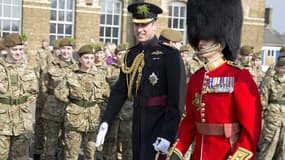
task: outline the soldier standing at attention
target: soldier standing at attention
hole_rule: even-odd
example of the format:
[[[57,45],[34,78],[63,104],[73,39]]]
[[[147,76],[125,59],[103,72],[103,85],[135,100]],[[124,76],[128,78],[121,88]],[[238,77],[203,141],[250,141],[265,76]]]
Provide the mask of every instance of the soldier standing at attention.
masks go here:
[[[284,135],[285,131],[285,89],[285,52],[281,52],[279,56],[277,63],[276,63],[274,75],[266,77],[263,83],[260,87],[262,105],[263,107],[263,126],[261,138],[258,147],[259,149],[256,156],[255,160],[272,160],[270,159],[279,160],[285,160],[285,154],[284,147],[285,139]]]
[[[56,87],[55,92],[56,97],[67,104],[65,117],[64,120],[64,143],[65,141],[64,158],[66,160],[77,160],[79,155],[81,142],[83,146],[84,158],[86,160],[94,160],[95,154],[95,140],[99,123],[100,123],[100,115],[101,109],[99,105],[104,102],[108,95],[109,88],[101,88],[102,86],[98,85],[98,78],[103,75],[98,74],[98,71],[94,64],[95,54],[98,50],[101,50],[101,47],[95,44],[89,44],[81,47],[78,52],[79,58],[79,68],[69,73],[65,76],[63,81]]]
[[[253,75],[252,68],[252,58],[254,54],[253,47],[252,47],[248,45],[245,45],[240,48],[240,51],[238,55],[238,62],[237,62],[239,66],[245,69],[248,69],[251,74]]]
[[[197,53],[205,62],[204,67],[200,69],[191,76],[188,85],[186,99],[186,115],[181,122],[178,133],[178,140],[174,148],[170,153],[170,160],[181,160],[191,144],[195,141],[195,145],[192,157],[193,160],[252,160],[256,151],[256,146],[260,136],[261,126],[261,104],[258,89],[250,74],[247,69],[242,69],[232,64],[240,47],[240,40],[243,16],[241,0],[189,0],[187,4],[188,17],[187,18],[187,28],[188,38],[191,45],[197,52]]]
[[[256,82],[257,86],[260,86],[260,82],[261,83],[263,78],[265,75],[265,74],[262,70],[261,66],[262,62],[261,57],[261,53],[259,52],[260,53],[255,53],[252,58],[252,69],[253,75],[252,75],[255,82]]]
[[[124,160],[132,160],[132,143],[131,139],[132,131],[132,124],[133,106],[133,102],[129,100],[126,100],[123,105],[118,115],[115,117],[114,121],[110,124],[110,128],[109,131],[106,136],[104,145],[103,150],[103,154],[104,160],[115,160],[119,159],[118,154],[118,152],[121,152],[121,159]],[[108,81],[112,89],[119,77],[120,69],[121,68],[123,63],[123,59],[128,51],[128,47],[127,44],[120,44],[115,50],[115,55],[113,63],[110,67],[112,67],[110,73],[111,71],[111,75],[112,76],[108,77]],[[122,149],[122,153],[121,151],[120,149]]]
[[[160,153],[165,155],[173,142],[174,142],[184,105],[184,94],[186,81],[185,74],[184,65],[178,50],[160,43],[155,34],[157,26],[157,14],[162,13],[162,9],[154,4],[148,3],[133,3],[128,6],[128,11],[133,14],[133,27],[135,36],[138,44],[131,48],[125,57],[118,80],[112,89],[106,110],[102,118],[102,122],[100,126],[96,141],[96,146],[100,146],[103,142],[109,126],[120,110],[126,99],[130,99],[134,101],[134,106],[132,131],[133,160],[152,160],[158,157]],[[160,155],[162,158],[164,155]]]
[[[46,160],[55,160],[57,147],[59,144],[59,138],[63,131],[63,126],[65,110],[65,104],[61,102],[55,97],[54,92],[55,87],[60,83],[65,75],[78,67],[77,63],[72,59],[72,54],[74,45],[74,39],[70,38],[63,38],[59,44],[60,48],[60,52],[59,58],[55,58],[52,62],[48,64],[47,68],[47,72],[43,75],[42,86],[42,93],[46,95],[46,100],[42,110],[42,115],[44,127],[44,136],[45,138],[43,156],[42,154],[41,159]]]
[[[41,116],[43,106],[44,106],[46,98],[46,94],[40,92],[37,98],[36,103],[35,120],[34,147],[33,159],[35,160],[40,159],[40,155],[43,153],[44,143],[44,129],[43,120]],[[36,62],[35,62],[41,78],[42,78],[46,71],[49,60],[50,59],[52,55],[50,50],[49,49],[49,45],[48,41],[44,40],[42,40],[42,44],[40,48],[38,49],[34,58],[35,60],[36,58]],[[40,87],[40,91],[42,91],[41,86]],[[42,83],[39,84],[42,85]]]
[[[34,104],[38,90],[38,78],[35,72],[34,68],[28,66],[23,58],[24,54],[24,48],[23,41],[18,34],[13,33],[8,35],[4,38],[4,44],[7,51],[7,55],[0,58],[0,160],[6,160],[9,154],[12,160],[27,160],[29,157],[29,142],[31,137],[32,131],[32,104]]]

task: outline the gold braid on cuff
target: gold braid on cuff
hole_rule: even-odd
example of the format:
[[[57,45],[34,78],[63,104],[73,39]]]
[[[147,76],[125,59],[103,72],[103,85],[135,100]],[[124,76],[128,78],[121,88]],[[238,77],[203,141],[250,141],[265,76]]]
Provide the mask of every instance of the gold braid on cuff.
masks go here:
[[[237,151],[232,155],[234,156],[229,156],[228,160],[249,160],[253,155],[254,154],[250,151],[244,148],[240,147],[239,147]]]

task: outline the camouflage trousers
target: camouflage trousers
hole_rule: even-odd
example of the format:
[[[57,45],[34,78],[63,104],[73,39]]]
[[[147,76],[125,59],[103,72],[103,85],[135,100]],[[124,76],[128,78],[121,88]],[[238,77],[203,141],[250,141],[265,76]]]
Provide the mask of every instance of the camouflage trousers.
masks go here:
[[[8,154],[12,160],[28,160],[29,154],[29,141],[30,137],[29,134],[22,134],[18,136],[12,136],[0,135],[0,158],[1,160],[5,160],[8,158]]]
[[[117,117],[110,126],[110,127],[106,136],[103,148],[103,156],[104,160],[117,160],[118,152],[122,152],[121,154],[122,160],[131,160],[133,159],[132,154],[132,140],[131,142],[132,136],[132,120],[121,120]]]
[[[95,146],[96,132],[87,132],[71,131],[67,131],[66,129],[64,137],[65,147],[64,154],[65,160],[77,160],[79,156],[81,143],[82,143],[83,150],[84,156],[84,160],[94,160],[95,156]]]
[[[275,124],[270,123],[266,123],[266,121],[264,121],[264,123],[261,138],[258,145],[257,150],[256,157],[255,155],[255,160],[272,160],[270,159],[277,160],[285,160],[285,126],[283,125],[280,126]]]
[[[44,125],[43,121],[44,121],[42,117],[41,118],[42,108],[43,103],[44,105],[44,100],[39,98],[42,98],[38,96],[36,104],[35,117],[34,137],[34,143],[33,150],[34,148],[33,154],[41,154],[43,153],[44,143]]]
[[[55,160],[56,158],[57,148],[62,145],[63,141],[62,136],[61,137],[63,130],[63,122],[53,121],[54,120],[43,119],[44,129],[44,136],[45,138],[43,154],[41,156],[41,160]]]

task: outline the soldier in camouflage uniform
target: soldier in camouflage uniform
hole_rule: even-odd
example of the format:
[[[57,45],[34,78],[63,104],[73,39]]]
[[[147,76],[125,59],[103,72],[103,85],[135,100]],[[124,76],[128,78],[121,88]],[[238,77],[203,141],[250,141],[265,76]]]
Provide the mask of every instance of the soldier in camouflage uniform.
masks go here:
[[[191,66],[190,61],[193,56],[192,52],[190,50],[191,48],[189,44],[185,45],[183,45],[180,49],[180,53],[183,61],[184,63],[186,74],[187,79],[189,79],[190,75],[192,74],[191,71]]]
[[[261,53],[259,52],[260,53],[255,53],[252,58],[252,62],[253,60],[252,65],[253,63],[252,68],[252,72],[253,72],[252,76],[257,85],[258,86],[259,86],[265,74],[262,70],[261,65],[262,61],[261,63]]]
[[[8,54],[4,57],[0,57],[0,160],[6,160],[9,154],[12,160],[27,160],[29,156],[29,142],[32,132],[32,105],[35,101],[36,95],[38,92],[38,78],[35,72],[34,68],[29,67],[24,61],[23,57],[24,55],[24,47],[23,42],[21,38],[18,34],[13,33],[6,36],[4,42]]]
[[[110,75],[110,71],[109,73],[108,68],[105,57],[106,55],[104,51],[104,45],[101,43],[97,43],[96,46],[96,50],[95,55],[94,64],[96,67],[98,71],[99,74],[100,72],[100,76],[97,77],[97,83],[98,83],[103,87],[109,90],[110,90],[109,85],[107,81],[107,77],[111,76]],[[102,103],[100,106],[101,109],[104,110],[105,110],[105,103]]]
[[[200,60],[196,53],[194,53],[189,44],[182,46],[180,50],[181,56],[184,62],[185,66],[186,74],[188,80],[193,73],[194,73],[203,66],[204,63]]]
[[[98,80],[100,80],[101,76],[105,76],[94,65],[94,55],[98,50],[98,46],[93,44],[89,44],[81,47],[78,52],[80,64],[79,65],[79,69],[74,71],[67,74],[62,82],[56,87],[55,92],[56,97],[67,104],[65,117],[64,120],[64,125],[65,133],[64,131],[65,152],[65,160],[77,160],[79,155],[80,147],[82,141],[84,156],[85,160],[94,160],[95,152],[95,140],[97,132],[98,125],[100,121],[100,116],[101,110],[100,105],[105,102],[108,95],[108,88],[104,87]]]
[[[54,41],[53,46],[52,53],[53,57],[59,57],[60,55],[60,48],[59,44],[61,40],[62,39],[58,39]]]
[[[76,69],[78,66],[76,62],[71,58],[73,50],[74,44],[74,40],[71,38],[65,38],[61,40],[59,44],[61,53],[59,57],[54,59],[47,67],[47,72],[43,75],[42,86],[42,90],[43,94],[46,94],[46,100],[42,110],[42,115],[44,127],[45,142],[44,143],[44,152],[40,159],[47,160],[55,160],[57,146],[59,145],[61,139],[60,136],[63,131],[63,126],[65,110],[65,104],[61,102],[55,97],[54,92],[55,87],[58,85],[65,75],[71,72],[71,70]]]
[[[40,159],[40,155],[43,153],[44,143],[44,126],[43,121],[41,115],[43,106],[44,106],[46,98],[46,94],[40,92],[37,98],[36,103],[35,120],[35,124],[34,143],[34,152],[33,159],[35,160]],[[46,72],[46,69],[49,62],[50,57],[52,56],[51,52],[48,47],[49,44],[48,43],[46,40],[42,40],[42,46],[37,50],[37,54],[35,56],[36,61],[38,70],[39,70],[40,76],[41,77],[43,77]],[[42,91],[41,87],[40,85],[40,91]]]
[[[114,121],[110,124],[110,128],[109,131],[106,136],[105,141],[103,148],[103,159],[106,160],[115,160],[119,159],[126,160],[131,160],[133,159],[132,152],[132,143],[131,139],[132,131],[132,125],[133,105],[133,101],[129,100],[126,100],[121,109],[118,115],[119,116],[116,116]],[[112,70],[111,75],[112,76],[108,77],[108,81],[111,87],[115,84],[119,76],[120,69],[123,61],[123,58],[128,48],[127,44],[121,44],[116,48],[115,53],[115,59],[112,65]],[[119,156],[118,158],[118,152],[121,152],[121,157]],[[122,149],[122,152],[119,150]]]
[[[268,160],[272,159],[277,160],[285,160],[285,152],[284,148],[285,144],[285,91],[285,52],[282,52],[279,57],[276,66],[275,74],[272,76],[268,76],[263,83],[260,88],[261,92],[261,98],[263,109],[263,126],[262,135],[258,147],[259,149],[256,156],[255,160]]]
[[[240,50],[239,55],[238,53],[238,58],[236,62],[240,67],[245,69],[249,70],[249,71],[253,77],[252,64],[253,61],[252,60],[253,53],[254,55],[253,47],[252,47],[248,45],[245,45],[241,47]]]

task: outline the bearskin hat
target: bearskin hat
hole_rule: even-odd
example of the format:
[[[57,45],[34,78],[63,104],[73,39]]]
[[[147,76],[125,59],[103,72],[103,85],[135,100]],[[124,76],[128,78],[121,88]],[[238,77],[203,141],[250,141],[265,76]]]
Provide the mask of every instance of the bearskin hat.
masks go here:
[[[234,61],[235,60],[240,47],[241,29],[242,29],[243,15],[241,0],[188,0],[187,7],[187,24],[188,38],[191,45],[195,50],[198,50],[199,40],[213,40],[220,43],[225,45],[225,47],[222,52],[223,52],[225,59]]]

